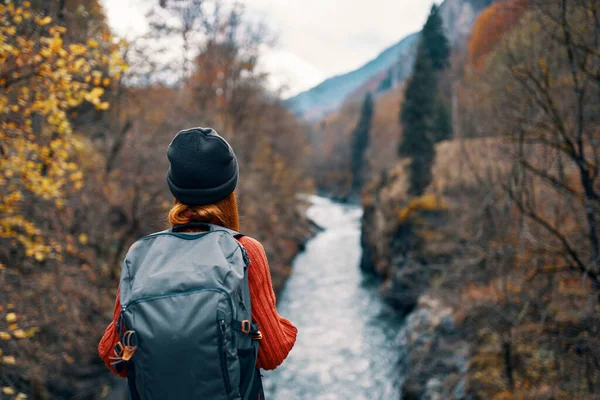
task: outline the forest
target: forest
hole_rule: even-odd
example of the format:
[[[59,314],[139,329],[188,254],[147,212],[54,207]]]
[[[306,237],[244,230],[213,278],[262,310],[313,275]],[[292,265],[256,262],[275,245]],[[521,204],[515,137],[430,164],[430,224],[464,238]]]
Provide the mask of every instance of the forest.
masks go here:
[[[377,170],[359,155],[372,178],[362,189],[363,216],[363,269],[383,278],[383,293],[406,316],[410,328],[404,398],[427,398],[433,381],[441,398],[593,399],[600,393],[600,320],[598,222],[600,215],[599,193],[600,95],[599,76],[600,5],[599,1],[537,0],[510,0],[496,2],[482,11],[475,22],[470,37],[462,46],[448,46],[438,8],[434,7],[421,35],[413,74],[398,92],[402,106],[395,110],[401,136],[390,167]],[[370,142],[388,140],[373,122]],[[389,100],[383,97],[374,106],[390,107]]]
[[[192,126],[212,126],[235,147],[243,176],[238,189],[243,232],[260,239],[269,255],[275,289],[279,288],[290,271],[290,262],[313,229],[302,217],[303,204],[295,198],[296,193],[312,190],[305,157],[309,150],[307,128],[280,104],[278,97],[264,90],[266,77],[255,69],[260,45],[270,40],[265,27],[246,21],[242,7],[211,2],[171,0],[154,4],[148,16],[151,28],[144,36],[126,42],[113,36],[98,0],[31,1],[1,2],[0,7],[0,110],[3,125],[0,131],[0,387],[7,398],[53,398],[90,397],[108,390],[109,374],[96,353],[97,343],[111,316],[122,258],[130,245],[140,236],[167,228],[166,215],[173,201],[166,184],[166,146],[179,130]],[[147,45],[160,37],[170,37],[160,49]],[[171,57],[169,64],[156,62]]]
[[[292,272],[292,262],[319,229],[305,216],[309,204],[301,194],[316,193],[342,203],[362,206],[360,269],[403,324],[397,339],[406,351],[398,356],[397,382],[403,399],[598,399],[600,392],[600,0],[448,0],[432,7],[426,22],[392,67],[374,74],[322,119],[315,122],[294,114],[266,82],[270,76],[259,68],[263,48],[272,44],[274,33],[248,15],[242,3],[216,0],[155,0],[144,17],[150,30],[124,40],[112,32],[100,0],[1,0],[0,13],[0,399],[107,398],[115,382],[96,353],[97,342],[111,317],[123,256],[136,238],[168,227],[167,213],[174,201],[166,186],[166,146],[179,130],[194,126],[213,126],[236,150],[241,176],[238,191],[242,231],[260,240],[267,252],[275,291],[280,294]],[[473,21],[470,25],[459,19],[466,8]]]

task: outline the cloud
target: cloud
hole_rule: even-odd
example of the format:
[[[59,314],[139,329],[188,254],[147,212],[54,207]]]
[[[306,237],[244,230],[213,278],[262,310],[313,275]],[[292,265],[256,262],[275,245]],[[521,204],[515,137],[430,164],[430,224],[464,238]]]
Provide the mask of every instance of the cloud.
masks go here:
[[[308,70],[319,71],[323,77],[327,77],[350,71],[359,67],[377,55],[384,49],[411,33],[420,30],[430,9],[432,1],[426,0],[360,0],[242,0],[252,18],[263,21],[274,33],[278,39],[271,58],[282,57],[281,61],[272,63],[278,65],[280,71],[290,70],[288,74],[277,75],[277,81],[285,83],[292,89],[287,93],[295,93],[314,86],[312,79],[299,79],[298,75],[312,76]],[[294,53],[295,61],[284,55]]]
[[[427,0],[307,0],[244,0],[247,10],[255,16],[261,17],[279,36],[279,46],[287,51],[291,51],[329,76],[349,71],[356,68],[375,56],[382,50],[410,33],[417,31],[422,27],[431,6],[432,2]]]
[[[110,25],[114,32],[118,35],[125,38],[132,38],[146,31],[148,27],[145,16],[152,3],[148,1],[138,0],[100,0],[103,6]]]
[[[326,78],[325,74],[313,65],[300,58],[294,53],[280,49],[263,49],[263,53],[258,69],[269,73],[269,83],[272,89],[277,90],[281,90],[282,97],[289,97],[315,86]]]
[[[275,47],[264,50],[260,67],[271,74],[270,83],[273,88],[288,86],[283,95],[291,95],[314,86],[327,77],[355,69],[376,56],[380,51],[398,41],[408,34],[420,30],[433,2],[428,0],[240,0],[246,7],[247,15],[253,20],[265,23],[277,38]],[[149,6],[159,0],[101,0],[105,7],[110,24],[119,35],[132,38],[146,29],[144,15]]]

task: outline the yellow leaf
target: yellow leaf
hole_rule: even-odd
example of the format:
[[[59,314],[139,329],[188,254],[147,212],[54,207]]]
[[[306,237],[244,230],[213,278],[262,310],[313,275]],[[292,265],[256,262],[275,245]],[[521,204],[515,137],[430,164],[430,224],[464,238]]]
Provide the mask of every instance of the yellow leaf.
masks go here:
[[[93,104],[97,104],[100,100],[99,99],[103,94],[104,93],[104,89],[100,87],[95,87],[89,92],[85,95],[85,100]]]
[[[38,25],[43,26],[50,24],[52,22],[52,18],[49,16],[47,16],[43,18],[37,20]]]
[[[71,107],[75,107],[79,105],[80,103],[81,102],[76,99],[72,98],[70,98],[67,100],[67,104]]]
[[[16,359],[13,357],[15,356],[3,356],[2,359],[2,363],[7,364],[13,365],[16,364]]]
[[[79,72],[81,68],[84,64],[86,60],[83,58],[78,58],[73,65],[75,72]]]
[[[50,50],[53,52],[58,53],[62,50],[63,40],[59,35],[55,35],[52,39],[50,43]]]
[[[109,109],[110,105],[110,103],[108,102],[101,102],[95,107],[99,110],[105,110]]]
[[[23,20],[22,16],[21,15],[17,15],[13,17],[13,21],[17,24],[20,24]]]
[[[22,339],[27,337],[25,331],[22,330],[22,329],[18,329],[13,332],[13,336],[18,339]]]
[[[10,340],[11,338],[11,337],[10,333],[6,332],[0,331],[0,339],[5,340]]]
[[[85,234],[83,233],[79,235],[78,239],[81,244],[86,245],[88,242],[88,236]]]
[[[92,39],[88,39],[87,44],[90,48],[96,48],[100,45],[99,44],[96,40]]]
[[[63,357],[65,361],[69,364],[73,364],[74,363],[74,359],[66,353],[63,353]]]
[[[80,44],[71,44],[70,46],[69,44],[69,49],[73,55],[77,56],[85,54],[87,50],[86,47]]]
[[[11,395],[15,394],[15,392],[13,388],[9,387],[3,387],[2,389],[2,393],[6,395]]]
[[[15,313],[8,313],[6,316],[6,320],[8,323],[12,323],[16,321],[17,319],[17,317]]]
[[[33,328],[29,328],[26,333],[26,337],[30,338],[34,337],[35,334],[38,333],[40,329],[37,327],[31,327]]]
[[[8,327],[9,329],[9,330],[13,331],[17,329],[18,327],[19,326],[15,323],[11,324],[10,323]]]
[[[28,398],[29,397],[25,394],[21,392],[15,397],[15,400],[24,400]]]

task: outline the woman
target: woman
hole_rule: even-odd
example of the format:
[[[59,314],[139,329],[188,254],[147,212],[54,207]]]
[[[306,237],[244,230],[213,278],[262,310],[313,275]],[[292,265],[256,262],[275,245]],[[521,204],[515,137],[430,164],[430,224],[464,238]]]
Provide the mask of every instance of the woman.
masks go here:
[[[175,198],[175,203],[167,216],[171,227],[196,222],[203,222],[218,225],[239,232],[239,218],[235,190],[238,178],[238,167],[234,152],[226,141],[213,130],[209,128],[192,128],[178,133],[169,146],[167,154],[170,164],[167,176],[167,181],[171,192]],[[261,244],[253,238],[243,236],[237,239],[246,250],[250,260],[248,275],[253,320],[258,326],[262,334],[256,367],[269,370],[280,365],[291,350],[295,342],[297,330],[290,321],[279,316],[276,309],[269,268],[265,252]],[[118,370],[113,363],[114,349],[119,341],[116,327],[121,308],[118,289],[112,321],[106,329],[98,347],[99,354],[107,366],[114,373],[126,378],[127,370],[121,366]],[[203,230],[200,228],[188,228],[188,231]]]

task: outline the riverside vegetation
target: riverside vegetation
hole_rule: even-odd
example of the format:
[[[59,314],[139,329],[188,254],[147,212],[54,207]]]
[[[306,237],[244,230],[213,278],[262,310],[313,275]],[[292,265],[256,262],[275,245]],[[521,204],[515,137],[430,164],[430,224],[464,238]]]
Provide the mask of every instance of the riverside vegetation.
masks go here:
[[[24,1],[0,2],[0,192],[0,389],[2,398],[88,398],[108,394],[109,374],[95,352],[101,328],[111,316],[120,263],[128,246],[141,236],[166,227],[166,214],[172,202],[166,184],[166,146],[179,129],[197,125],[212,126],[235,146],[242,173],[239,191],[243,232],[260,239],[270,257],[274,285],[278,290],[290,271],[291,260],[313,230],[301,215],[303,204],[295,198],[296,192],[312,190],[304,162],[309,151],[307,129],[280,104],[276,96],[264,90],[266,76],[256,70],[259,46],[270,40],[264,27],[247,22],[241,7],[208,1],[156,1],[147,17],[150,30],[126,42],[113,38],[98,0]]]
[[[374,127],[378,126],[378,108],[385,107],[381,119],[396,115],[400,133],[397,157],[390,157],[381,169],[382,159],[371,164],[370,180],[363,188],[363,269],[382,277],[382,293],[407,319],[400,339],[408,348],[403,360],[403,397],[407,399],[437,398],[518,399],[595,399],[600,393],[600,267],[598,229],[600,214],[600,85],[600,18],[600,2],[593,0],[500,0],[481,10],[468,41],[453,43],[450,54],[439,34],[442,21],[435,6],[422,32],[412,75],[400,89],[374,100]],[[371,142],[384,141],[381,130],[371,129]],[[400,113],[390,111],[390,96],[401,104]],[[337,185],[333,189],[344,192],[349,185]],[[339,182],[351,179],[348,173]]]

